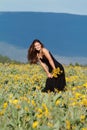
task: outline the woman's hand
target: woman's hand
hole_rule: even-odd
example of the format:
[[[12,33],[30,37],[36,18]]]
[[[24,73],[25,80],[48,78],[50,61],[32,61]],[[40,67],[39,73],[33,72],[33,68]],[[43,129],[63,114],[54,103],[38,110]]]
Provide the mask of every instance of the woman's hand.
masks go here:
[[[53,78],[52,74],[50,73],[47,74],[48,78]]]

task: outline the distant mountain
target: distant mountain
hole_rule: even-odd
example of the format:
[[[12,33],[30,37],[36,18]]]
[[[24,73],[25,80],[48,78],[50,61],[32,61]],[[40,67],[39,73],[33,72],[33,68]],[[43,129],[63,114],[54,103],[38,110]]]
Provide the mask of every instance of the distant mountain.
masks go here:
[[[2,12],[2,14],[0,16],[0,42],[2,42],[14,45],[15,46],[17,46],[17,48],[26,49],[28,49],[29,46],[32,41],[36,38],[40,39],[47,48],[53,53],[57,55],[63,56],[78,57],[82,56],[83,57],[87,57],[87,16],[83,15],[77,15],[58,13],[49,13],[31,12]],[[6,49],[5,46],[4,49]],[[9,50],[4,50],[7,51]]]

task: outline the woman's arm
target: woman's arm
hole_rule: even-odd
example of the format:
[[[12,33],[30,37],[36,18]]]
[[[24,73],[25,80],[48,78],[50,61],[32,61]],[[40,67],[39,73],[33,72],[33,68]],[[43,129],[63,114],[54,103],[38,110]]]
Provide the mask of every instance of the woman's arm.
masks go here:
[[[55,65],[52,58],[51,57],[48,50],[45,48],[43,48],[43,53],[48,60],[52,68],[55,69]]]
[[[39,61],[41,65],[45,71],[48,77],[51,78],[53,77],[51,73],[49,72],[47,67],[45,63],[43,63],[39,58]]]

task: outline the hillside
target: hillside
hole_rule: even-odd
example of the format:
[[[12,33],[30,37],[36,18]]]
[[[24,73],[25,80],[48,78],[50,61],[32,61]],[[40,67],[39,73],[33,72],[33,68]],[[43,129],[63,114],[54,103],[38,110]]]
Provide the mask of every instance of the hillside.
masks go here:
[[[0,55],[0,63],[22,63],[19,61],[13,60],[6,56],[4,56]]]

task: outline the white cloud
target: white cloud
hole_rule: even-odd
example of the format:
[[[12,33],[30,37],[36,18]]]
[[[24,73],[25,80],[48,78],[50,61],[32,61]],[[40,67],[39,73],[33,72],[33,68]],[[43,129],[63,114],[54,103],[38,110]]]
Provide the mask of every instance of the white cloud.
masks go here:
[[[30,0],[32,1],[28,0],[0,0],[0,11],[32,11],[47,12],[52,12],[69,13],[76,14],[87,15],[87,0]]]
[[[21,48],[16,47],[18,46],[14,46],[11,44],[9,44],[5,42],[0,42],[0,54],[4,56],[7,56],[12,59],[15,60],[23,62],[27,62],[27,55],[28,47],[27,49],[23,48],[25,49]],[[60,62],[60,63],[68,65],[68,64],[72,63],[73,64],[77,63],[82,64],[87,64],[87,57],[68,57],[56,55],[53,56]]]
[[[10,44],[4,42],[0,42],[0,54],[4,56],[7,56],[12,59],[15,60],[23,62],[26,62],[27,60],[27,49],[19,48]]]

